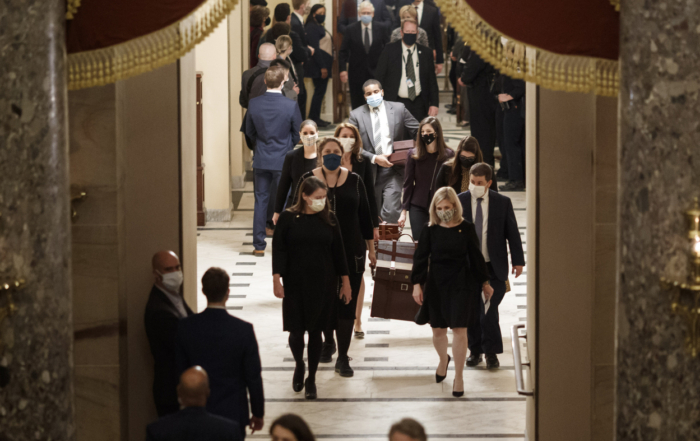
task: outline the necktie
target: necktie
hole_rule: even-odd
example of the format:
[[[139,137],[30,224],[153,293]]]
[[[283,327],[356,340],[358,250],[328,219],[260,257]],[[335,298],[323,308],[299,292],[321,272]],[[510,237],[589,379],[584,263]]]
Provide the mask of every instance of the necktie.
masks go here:
[[[406,77],[410,80],[410,84],[408,88],[408,93],[410,101],[414,101],[416,97],[416,93],[415,86],[416,78],[413,60],[412,57],[412,52],[409,48],[407,51],[406,66]]]
[[[483,252],[482,248],[483,226],[483,216],[482,205],[483,198],[478,198],[477,203],[476,214],[474,218],[474,222],[476,231],[479,241],[479,249]]]
[[[364,48],[366,53],[369,53],[371,44],[370,41],[369,27],[365,27],[364,36]]]
[[[373,109],[374,117],[375,121],[374,122],[374,143],[376,155],[382,155],[382,146],[381,123],[379,115],[379,107]]]

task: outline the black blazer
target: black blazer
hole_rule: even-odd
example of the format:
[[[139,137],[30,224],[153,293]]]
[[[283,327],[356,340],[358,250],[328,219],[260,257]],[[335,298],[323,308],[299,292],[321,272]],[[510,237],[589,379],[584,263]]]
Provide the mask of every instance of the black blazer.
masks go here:
[[[376,71],[376,78],[383,86],[385,101],[398,101],[398,93],[402,76],[403,62],[403,50],[402,41],[397,41],[392,43],[387,44],[380,58]],[[439,106],[439,90],[435,72],[435,67],[433,59],[432,50],[428,47],[417,44],[419,58],[419,75],[421,87],[421,92],[429,106]]]
[[[363,0],[345,0],[340,7],[340,13],[338,17],[337,28],[341,34],[345,35],[348,26],[355,22],[359,22],[357,15],[357,4]],[[387,8],[384,0],[369,0],[375,8],[374,17],[374,22],[379,22],[388,28],[392,27],[393,19]]]
[[[494,67],[486,62],[475,52],[465,46],[464,52],[468,51],[468,56],[463,52],[462,59],[466,56],[466,63],[462,69],[461,79],[463,83],[469,87],[483,87],[485,86],[490,88],[492,83],[495,79],[497,73]]]
[[[176,387],[179,382],[180,373],[175,365],[176,355],[175,346],[178,323],[181,319],[175,306],[162,291],[154,285],[150,293],[145,312],[145,328],[154,362],[154,370],[153,393],[156,406],[178,406]],[[183,298],[183,303],[188,316],[193,315],[192,311]]]
[[[239,424],[229,419],[210,414],[204,407],[188,407],[174,414],[163,417],[147,426],[147,441],[243,441],[242,430]]]
[[[447,161],[441,166],[436,179],[436,188],[439,188],[449,186],[449,182],[452,175],[452,162],[459,159],[454,157],[454,159]],[[497,178],[495,173],[493,173],[492,178],[492,183],[489,189],[498,192],[498,185]],[[461,179],[458,180],[452,187],[455,191],[458,194],[462,192],[461,187]]]
[[[305,78],[322,78],[321,69],[328,69],[328,78],[332,78],[332,72],[333,56],[320,49],[319,45],[321,40],[327,33],[325,27],[310,19],[305,26],[307,38],[310,46],[314,47],[314,53],[304,65]]]
[[[423,11],[419,25],[419,27],[425,30],[428,36],[430,48],[436,51],[436,55],[435,64],[444,64],[443,43],[440,12],[436,6],[424,0]],[[395,27],[400,27],[400,19],[398,16],[400,9],[404,6],[413,4],[413,0],[402,0],[396,7],[395,11],[397,18],[396,17]]]
[[[374,77],[374,72],[376,68],[383,50],[390,40],[390,34],[389,27],[375,20],[372,22],[372,42],[369,53],[366,53],[364,48],[363,35],[364,30],[361,22],[356,22],[347,26],[339,54],[339,72],[348,71],[349,81],[353,83],[353,78],[362,82],[366,81],[367,76]]]
[[[490,260],[497,278],[504,282],[508,280],[509,269],[507,257],[508,257],[507,242],[510,249],[513,266],[524,266],[525,262],[519,230],[510,198],[489,190],[489,201],[487,235],[487,244]],[[468,222],[473,222],[471,203],[471,195],[468,191],[457,195],[463,207],[463,216]]]
[[[365,186],[372,219],[373,227],[378,229],[379,223],[379,217],[377,209],[374,180],[373,167],[371,160],[373,156],[372,154],[363,149],[361,153],[362,161],[358,161],[355,156],[352,157],[351,162],[353,167],[352,172],[360,176]]]
[[[201,313],[180,321],[177,333],[177,369],[179,373],[197,364],[205,369],[209,376],[211,392],[207,405],[207,410],[216,415],[232,419],[245,428],[249,423],[250,413],[259,418],[264,418],[264,398],[260,359],[258,345],[252,324],[248,323],[230,315],[225,309],[216,309],[208,308]],[[250,397],[250,411],[248,401],[248,393]]]
[[[296,196],[296,191],[298,191],[298,186],[302,176],[313,168],[316,168],[316,164],[310,169],[305,168],[304,148],[302,147],[291,151],[286,154],[276,196],[275,205],[275,213],[281,213],[285,207],[285,202],[287,202],[287,209],[293,203]],[[287,197],[290,190],[293,192]]]

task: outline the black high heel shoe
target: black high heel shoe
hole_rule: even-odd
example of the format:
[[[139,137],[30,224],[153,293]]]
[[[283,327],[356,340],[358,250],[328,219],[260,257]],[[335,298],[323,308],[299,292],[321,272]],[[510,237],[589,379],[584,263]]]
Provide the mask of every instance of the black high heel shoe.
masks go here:
[[[293,388],[294,392],[301,392],[304,388],[304,383],[305,365],[302,364],[301,366],[297,365],[294,371],[293,380]]]
[[[317,389],[314,381],[310,381],[309,377],[305,382],[305,389],[306,387],[305,398],[308,400],[313,400],[317,398]]]
[[[464,391],[455,391],[454,388],[454,382],[453,384],[453,388],[452,395],[457,398],[459,398],[463,396],[464,395]]]
[[[446,378],[447,374],[447,373],[451,359],[451,358],[448,354],[448,361],[446,369],[446,375],[444,376],[439,375],[438,376],[437,371],[435,375],[436,379],[436,383],[441,383]]]

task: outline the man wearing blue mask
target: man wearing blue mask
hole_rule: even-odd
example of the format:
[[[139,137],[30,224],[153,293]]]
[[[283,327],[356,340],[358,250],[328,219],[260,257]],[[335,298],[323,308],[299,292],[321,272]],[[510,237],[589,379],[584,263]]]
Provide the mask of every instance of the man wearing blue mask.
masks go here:
[[[384,91],[379,81],[372,79],[365,82],[363,86],[364,96],[367,103],[353,110],[348,121],[359,129],[362,140],[363,148],[372,155],[371,163],[375,165],[375,195],[380,217],[386,222],[394,223],[398,221],[401,209],[401,196],[404,172],[404,167],[395,166],[387,159],[393,151],[393,142],[408,139],[415,139],[419,128],[419,123],[411,114],[402,103],[388,101],[384,101]]]
[[[347,26],[339,54],[340,81],[349,84],[352,109],[362,106],[365,102],[362,85],[368,80],[374,78],[374,72],[384,47],[390,40],[390,30],[388,26],[375,19],[375,7],[370,1],[363,1],[359,6],[360,20]]]

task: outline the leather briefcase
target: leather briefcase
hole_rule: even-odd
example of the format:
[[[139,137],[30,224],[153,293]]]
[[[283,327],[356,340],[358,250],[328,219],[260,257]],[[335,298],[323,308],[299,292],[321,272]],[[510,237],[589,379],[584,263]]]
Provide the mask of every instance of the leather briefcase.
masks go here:
[[[374,271],[374,292],[372,302],[371,317],[391,319],[413,322],[420,307],[413,299],[413,285],[410,280],[413,263],[413,252],[415,248],[415,242],[398,242],[398,240],[380,241],[377,265]],[[381,258],[387,255],[387,261]]]
[[[401,234],[401,230],[398,224],[389,223],[382,221],[379,225],[379,240],[398,240]]]
[[[395,166],[405,166],[409,155],[409,151],[414,148],[415,142],[414,140],[406,140],[404,141],[394,141],[393,146],[393,153],[389,156],[388,160]]]

